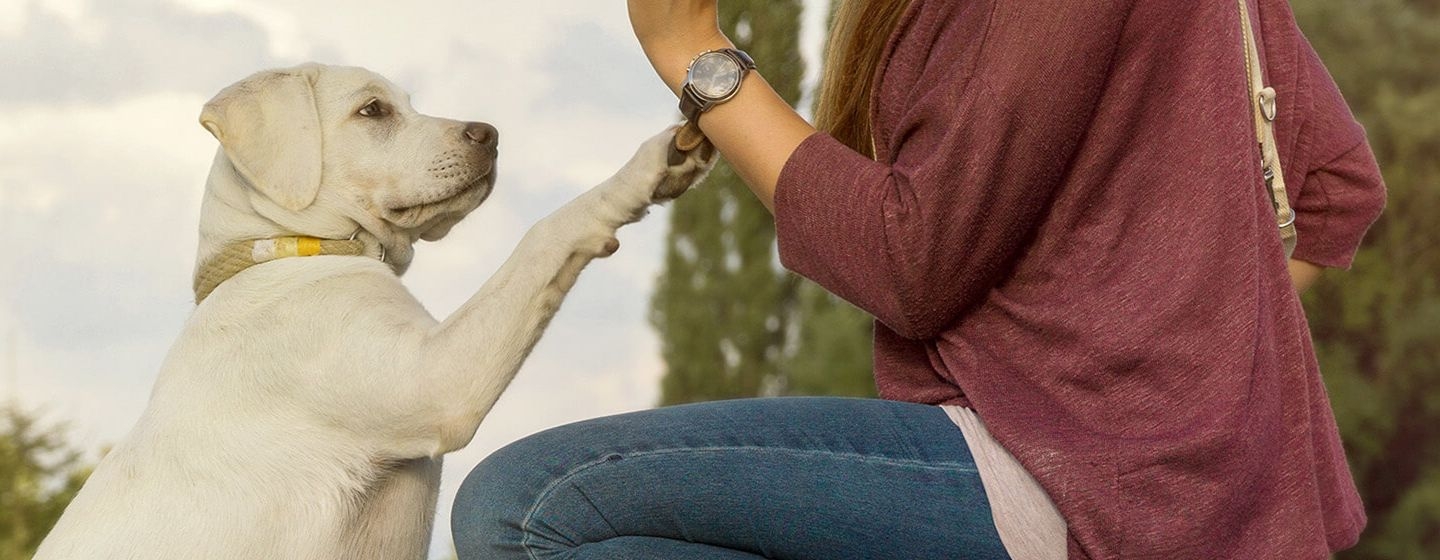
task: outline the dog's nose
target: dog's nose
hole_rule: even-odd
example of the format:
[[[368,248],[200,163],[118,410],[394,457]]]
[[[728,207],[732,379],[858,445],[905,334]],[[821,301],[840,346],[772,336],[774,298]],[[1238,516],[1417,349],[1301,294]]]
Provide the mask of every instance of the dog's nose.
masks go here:
[[[488,123],[474,122],[467,124],[464,129],[464,136],[471,142],[486,147],[495,147],[498,143],[498,132],[496,128]]]

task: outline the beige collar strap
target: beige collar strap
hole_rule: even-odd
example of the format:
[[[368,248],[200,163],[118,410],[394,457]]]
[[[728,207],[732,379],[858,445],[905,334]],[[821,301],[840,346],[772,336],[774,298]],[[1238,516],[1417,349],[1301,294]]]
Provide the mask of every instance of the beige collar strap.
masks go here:
[[[333,240],[308,237],[281,237],[276,238],[242,241],[228,244],[198,268],[193,285],[197,305],[222,283],[244,270],[254,265],[282,258],[324,255],[361,256],[365,255],[365,244],[358,240]]]

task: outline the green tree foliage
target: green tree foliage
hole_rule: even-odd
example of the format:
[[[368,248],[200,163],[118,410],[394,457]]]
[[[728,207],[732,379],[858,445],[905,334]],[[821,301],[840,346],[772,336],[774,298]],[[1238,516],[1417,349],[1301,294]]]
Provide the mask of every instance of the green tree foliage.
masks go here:
[[[790,320],[793,327],[794,338],[783,362],[784,395],[820,395],[867,397],[877,394],[872,371],[873,338],[873,318],[808,280],[798,283]]]
[[[1317,352],[1358,485],[1371,522],[1358,547],[1341,555],[1341,559],[1440,559],[1440,249],[1440,232],[1433,221],[1440,216],[1440,0],[1294,0],[1295,15],[1366,129],[1389,189],[1388,208],[1368,235],[1351,271],[1331,273],[1304,298]]]
[[[673,207],[662,275],[652,300],[651,320],[660,334],[667,372],[662,381],[662,404],[781,394],[874,394],[869,367],[870,344],[868,319],[844,303],[782,270],[774,253],[775,235],[772,217],[728,166],[721,163],[703,185],[686,195]],[[798,49],[799,26],[802,4],[799,0],[729,0],[720,4],[722,26],[738,47],[751,53],[774,89],[792,105],[799,102],[805,66]]]
[[[0,411],[0,559],[7,560],[29,559],[89,475],[89,470],[79,466],[79,454],[66,444],[63,426],[41,426],[36,418],[13,406]]]

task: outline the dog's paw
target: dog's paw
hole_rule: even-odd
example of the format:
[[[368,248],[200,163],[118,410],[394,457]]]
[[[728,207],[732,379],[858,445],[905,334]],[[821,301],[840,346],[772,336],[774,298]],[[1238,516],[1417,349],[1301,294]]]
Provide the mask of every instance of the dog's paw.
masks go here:
[[[651,203],[660,203],[675,199],[700,182],[713,167],[718,157],[718,153],[708,139],[701,137],[696,138],[687,138],[684,144],[694,144],[697,139],[699,144],[688,150],[680,149],[680,135],[685,134],[700,135],[697,129],[683,130],[679,127],[672,127],[659,137],[663,139],[666,162],[665,171],[651,193]]]
[[[586,197],[589,210],[603,223],[615,228],[633,222],[643,217],[650,206],[676,198],[702,179],[713,166],[718,156],[716,150],[706,141],[688,151],[678,151],[675,147],[675,138],[679,127],[673,126],[644,142],[629,162],[612,178],[591,191],[592,195]]]

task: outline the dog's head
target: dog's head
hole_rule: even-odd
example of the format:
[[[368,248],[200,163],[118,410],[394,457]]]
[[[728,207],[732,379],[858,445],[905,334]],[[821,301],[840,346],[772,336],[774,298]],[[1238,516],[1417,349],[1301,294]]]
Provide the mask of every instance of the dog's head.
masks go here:
[[[410,105],[408,95],[378,74],[360,68],[310,64],[257,73],[223,90],[205,106],[199,122],[220,141],[227,159],[257,196],[293,215],[320,212],[355,214],[346,216],[369,229],[380,227],[389,231],[371,231],[378,236],[437,240],[488,196],[494,184],[498,133],[492,125],[438,118],[417,113]]]

